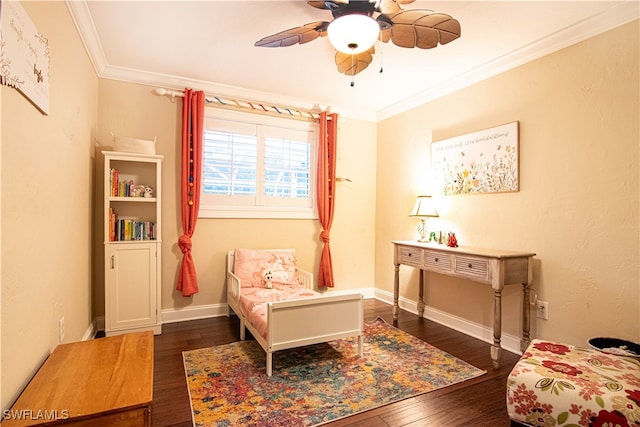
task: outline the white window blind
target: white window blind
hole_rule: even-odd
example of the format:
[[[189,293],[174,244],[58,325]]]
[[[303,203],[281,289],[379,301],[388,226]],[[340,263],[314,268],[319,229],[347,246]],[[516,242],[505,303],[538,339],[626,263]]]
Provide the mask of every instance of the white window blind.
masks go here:
[[[205,114],[203,160],[203,182],[199,217],[256,218],[316,218],[315,193],[315,181],[317,124],[229,111],[211,109]]]

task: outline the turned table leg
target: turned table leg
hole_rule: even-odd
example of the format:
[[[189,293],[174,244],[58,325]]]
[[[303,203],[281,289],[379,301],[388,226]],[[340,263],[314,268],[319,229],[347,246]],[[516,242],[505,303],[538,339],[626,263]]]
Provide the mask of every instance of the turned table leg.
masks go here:
[[[398,318],[399,310],[399,302],[398,304],[399,296],[399,269],[400,265],[395,263],[394,284],[394,293],[392,313],[394,322],[397,322]]]
[[[491,356],[493,363],[494,367],[498,367],[501,357],[501,321],[502,317],[501,298],[501,290],[494,290],[494,337],[492,346],[491,351]]]
[[[522,283],[523,291],[523,308],[522,318],[523,322],[522,329],[522,338],[520,346],[520,350],[524,353],[524,352],[528,347],[530,343],[530,283]]]
[[[425,307],[424,300],[424,270],[420,269],[419,272],[419,297],[417,305],[417,309],[419,317],[422,318],[424,314]]]

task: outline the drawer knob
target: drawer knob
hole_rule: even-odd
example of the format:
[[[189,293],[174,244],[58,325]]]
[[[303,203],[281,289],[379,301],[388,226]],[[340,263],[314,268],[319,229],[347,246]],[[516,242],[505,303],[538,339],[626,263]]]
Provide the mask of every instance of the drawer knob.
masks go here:
[[[469,270],[470,269],[472,268],[472,264],[470,262],[468,265]]]
[[[412,255],[412,253],[408,253],[408,256],[411,257]]]
[[[436,257],[435,260],[435,262],[438,262],[439,260],[440,259]]]

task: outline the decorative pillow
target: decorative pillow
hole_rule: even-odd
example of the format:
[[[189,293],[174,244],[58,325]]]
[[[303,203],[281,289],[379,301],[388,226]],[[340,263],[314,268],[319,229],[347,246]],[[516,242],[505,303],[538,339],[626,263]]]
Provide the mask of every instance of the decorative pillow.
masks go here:
[[[273,283],[298,284],[296,272],[296,262],[295,255],[289,251],[267,250],[254,250],[250,249],[236,248],[234,255],[234,273],[241,281],[242,287],[266,287],[267,285],[265,276],[268,275]]]

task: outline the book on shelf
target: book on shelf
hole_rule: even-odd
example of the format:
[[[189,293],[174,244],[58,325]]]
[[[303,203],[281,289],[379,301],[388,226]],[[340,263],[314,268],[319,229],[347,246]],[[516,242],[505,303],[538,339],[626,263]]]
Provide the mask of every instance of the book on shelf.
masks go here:
[[[110,206],[109,211],[109,241],[115,241],[116,231],[115,225],[116,223],[116,215],[113,209]]]
[[[110,180],[111,196],[118,196],[118,173],[117,169],[111,167],[110,172]]]
[[[146,186],[141,184],[136,184],[133,179],[124,179],[115,168],[110,168],[110,197],[145,197],[146,193]]]
[[[118,188],[116,196],[119,197],[132,197],[131,190],[131,189],[134,185],[134,181],[132,180],[120,180],[118,183]]]
[[[116,215],[112,208],[110,208],[109,221],[109,241],[132,241],[155,240],[157,239],[156,232],[156,226],[154,222],[150,221],[141,221],[135,218],[121,218]]]

